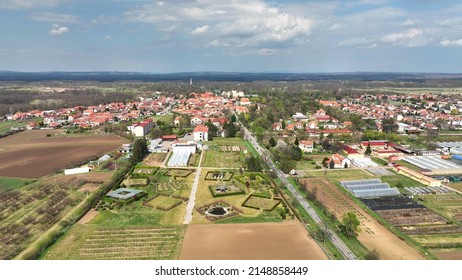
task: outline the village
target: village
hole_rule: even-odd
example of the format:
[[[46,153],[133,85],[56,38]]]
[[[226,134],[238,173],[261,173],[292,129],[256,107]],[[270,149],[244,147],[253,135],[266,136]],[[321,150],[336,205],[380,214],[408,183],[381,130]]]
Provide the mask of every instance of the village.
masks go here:
[[[18,177],[29,176],[40,182],[52,173],[65,182],[74,178],[107,178],[102,180],[84,179],[86,192],[101,198],[80,220],[74,231],[94,231],[86,223],[105,226],[107,215],[121,223],[111,229],[114,233],[124,229],[123,215],[134,215],[142,219],[155,217],[159,226],[167,226],[176,240],[186,239],[184,246],[170,245],[166,258],[194,258],[202,256],[197,251],[220,254],[225,258],[234,258],[237,251],[215,251],[216,247],[205,249],[198,247],[196,230],[203,224],[210,226],[244,220],[243,228],[263,220],[286,224],[296,218],[308,225],[313,217],[296,207],[296,202],[301,203],[285,184],[294,184],[312,206],[332,220],[329,226],[341,228],[342,217],[360,203],[371,210],[358,210],[361,232],[352,237],[341,231],[335,233],[345,235],[349,247],[358,241],[366,247],[349,252],[327,249],[327,257],[318,250],[315,258],[372,258],[395,259],[399,256],[411,259],[423,258],[420,250],[434,258],[450,258],[460,253],[455,247],[449,254],[432,245],[435,238],[462,232],[460,208],[452,208],[444,199],[459,200],[462,190],[462,141],[440,141],[439,134],[458,133],[460,101],[437,95],[412,95],[412,102],[407,95],[381,95],[365,94],[358,98],[346,98],[342,100],[314,100],[307,111],[286,112],[262,132],[255,124],[272,111],[268,104],[278,101],[278,96],[261,96],[233,90],[218,92],[191,93],[186,95],[153,93],[125,103],[111,103],[41,111],[35,110],[5,116],[4,122],[18,122],[22,124],[13,137],[26,139],[24,154],[33,146],[32,142],[53,143],[54,147],[42,148],[43,155],[30,160],[26,157],[9,163],[23,166],[21,173],[5,163],[0,169],[1,176]],[[44,258],[92,258],[101,254],[108,258],[128,257],[124,250],[106,251],[106,246],[115,241],[120,246],[122,241],[107,238],[107,245],[92,249],[93,243],[77,243],[66,257],[54,248]],[[56,143],[73,156],[55,162],[46,169],[36,169],[36,160],[58,147]],[[317,240],[326,240],[320,226],[314,223],[309,230]],[[147,249],[133,258],[163,258],[154,251]],[[420,244],[417,250],[397,238],[401,234]],[[77,157],[78,141],[88,148],[86,156]],[[396,226],[392,234],[374,220]],[[379,236],[385,235],[390,237],[389,247],[383,247]],[[110,184],[97,186],[107,180],[108,172],[116,176]],[[190,229],[184,237],[180,226],[188,224]],[[431,230],[425,226],[427,219],[434,219]],[[403,222],[390,217],[394,210]],[[276,255],[261,245],[260,251]],[[449,246],[449,237],[442,242],[440,246]],[[104,141],[113,141],[111,147],[104,147]],[[145,241],[157,249],[154,239]],[[409,228],[404,221],[417,221]],[[80,163],[70,166],[68,158]],[[220,227],[212,227],[205,230],[215,232]],[[421,238],[422,234],[430,235],[426,241]],[[436,200],[443,209],[434,208]],[[342,201],[341,207],[332,200]],[[312,244],[305,249],[316,249]],[[293,255],[289,249],[287,258]]]

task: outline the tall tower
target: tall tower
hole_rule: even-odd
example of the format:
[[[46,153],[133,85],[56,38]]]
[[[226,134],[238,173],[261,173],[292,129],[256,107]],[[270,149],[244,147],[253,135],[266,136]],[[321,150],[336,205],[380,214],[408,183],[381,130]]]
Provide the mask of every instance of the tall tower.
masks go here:
[[[193,81],[191,77],[190,80],[189,84],[192,85],[193,83]]]

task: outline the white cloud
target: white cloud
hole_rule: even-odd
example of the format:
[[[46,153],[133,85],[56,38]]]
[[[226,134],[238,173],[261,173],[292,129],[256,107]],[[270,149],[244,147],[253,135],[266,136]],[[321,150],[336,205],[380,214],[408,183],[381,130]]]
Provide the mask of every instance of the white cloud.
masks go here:
[[[154,4],[143,5],[128,11],[124,14],[126,21],[134,22],[149,23],[160,26],[170,23],[184,29],[192,25],[201,25],[189,33],[193,35],[204,34],[219,39],[221,43],[232,44],[236,46],[255,46],[283,42],[310,35],[313,24],[311,19],[281,10],[274,5],[261,0],[236,0],[232,1],[226,0],[201,0],[199,1],[177,1],[173,3],[165,1],[162,5]]]
[[[67,0],[1,0],[0,3],[0,9],[26,9],[38,7],[43,6],[57,6],[62,3],[69,1]]]
[[[455,18],[451,18],[442,20],[438,22],[439,26],[444,27],[449,27],[453,26],[460,25],[462,24],[462,19],[461,17],[457,17]]]
[[[208,47],[217,47],[221,45],[220,42],[216,39],[207,44]]]
[[[444,40],[439,43],[443,46],[462,46],[462,39],[457,39],[459,40],[454,40],[452,41],[448,40]]]
[[[210,26],[209,25],[205,25],[203,26],[195,28],[192,32],[191,30],[191,34],[193,35],[199,35],[207,32],[210,28]]]
[[[53,28],[49,30],[49,33],[54,36],[58,36],[68,32],[70,31],[68,27],[64,27],[64,26],[61,27],[57,25],[53,25]]]
[[[256,54],[260,56],[270,56],[275,55],[279,53],[279,50],[277,49],[262,48],[262,49],[257,50]]]
[[[44,13],[35,13],[30,17],[34,20],[40,21],[44,21],[58,23],[76,23],[77,19],[74,15],[62,14],[51,13],[47,12],[42,12]]]
[[[112,36],[108,35],[103,38],[104,40],[108,40],[112,39]]]
[[[414,38],[417,36],[421,36],[422,34],[422,30],[413,28],[414,29],[409,29],[409,30],[397,33],[392,33],[382,37],[382,41],[388,43],[394,43],[402,40],[406,40]]]
[[[343,47],[352,47],[363,46],[369,44],[370,44],[371,41],[364,37],[359,37],[357,38],[351,38],[341,41],[336,45]]]
[[[168,27],[163,29],[162,31],[167,32],[172,32],[178,29],[179,28],[175,25],[172,25]]]

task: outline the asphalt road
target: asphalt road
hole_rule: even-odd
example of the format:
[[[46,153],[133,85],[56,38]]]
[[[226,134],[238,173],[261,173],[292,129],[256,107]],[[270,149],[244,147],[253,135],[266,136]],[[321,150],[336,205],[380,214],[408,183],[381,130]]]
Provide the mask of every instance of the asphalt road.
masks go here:
[[[352,260],[356,260],[357,258],[354,254],[346,245],[337,235],[336,233],[327,226],[324,223],[316,212],[308,203],[304,197],[299,194],[291,183],[287,179],[286,175],[278,168],[276,166],[272,160],[270,152],[265,149],[261,147],[256,138],[248,131],[246,127],[241,124],[244,129],[245,133],[245,139],[249,140],[266,163],[268,164],[270,168],[276,172],[278,177],[281,181],[287,188],[308,214],[321,228],[326,230],[327,236],[335,246],[346,259]]]

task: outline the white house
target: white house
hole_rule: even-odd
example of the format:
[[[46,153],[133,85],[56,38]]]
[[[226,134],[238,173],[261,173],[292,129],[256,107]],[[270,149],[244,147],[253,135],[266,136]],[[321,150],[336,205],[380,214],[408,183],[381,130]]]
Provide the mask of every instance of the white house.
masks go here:
[[[331,158],[328,163],[329,168],[330,166],[330,162],[333,161],[334,163],[334,168],[347,168],[351,166],[351,160],[342,156],[338,154],[333,154]]]
[[[195,125],[202,124],[203,123],[202,119],[198,117],[194,117],[192,118],[191,119],[190,123],[191,125]]]
[[[201,124],[200,124],[196,126],[193,132],[193,135],[194,141],[208,141],[208,131],[209,131],[208,127]]]
[[[299,147],[303,152],[308,153],[312,153],[313,151],[313,141],[304,140],[300,140],[302,141],[299,141]]]

